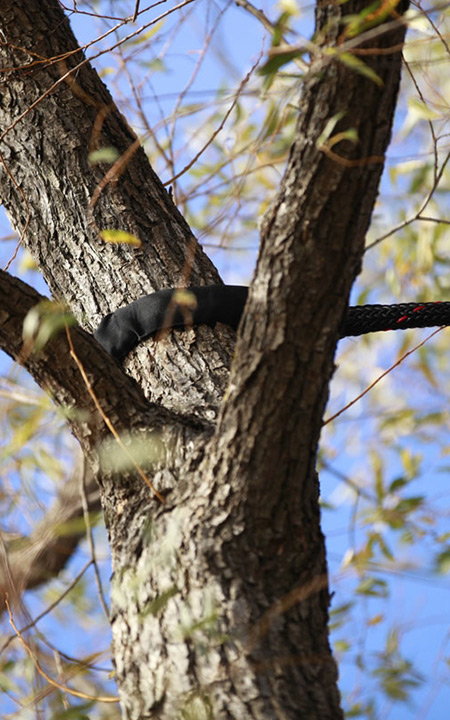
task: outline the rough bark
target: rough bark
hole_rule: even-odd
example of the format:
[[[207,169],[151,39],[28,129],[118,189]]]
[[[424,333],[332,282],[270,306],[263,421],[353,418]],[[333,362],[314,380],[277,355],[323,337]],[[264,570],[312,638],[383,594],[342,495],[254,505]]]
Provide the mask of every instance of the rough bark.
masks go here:
[[[215,432],[203,456],[201,449],[209,434],[207,423],[196,424],[192,416],[214,419],[226,379],[233,334],[193,331],[139,350],[129,367],[146,394],[170,410],[147,403],[134,384],[112,363],[99,366],[100,350],[81,332],[77,349],[101,399],[121,431],[159,427],[168,463],[155,468],[155,480],[171,489],[163,506],[131,471],[119,478],[105,472],[102,477],[102,499],[113,552],[114,578],[112,620],[116,676],[126,719],[191,717],[220,718],[341,718],[335,668],[327,637],[329,595],[314,462],[339,325],[363,251],[364,236],[376,196],[382,161],[389,140],[402,61],[399,51],[371,55],[368,62],[384,83],[382,88],[329,55],[316,55],[303,91],[297,135],[279,195],[265,222],[257,271],[237,343],[230,383]],[[57,297],[65,297],[88,328],[104,312],[153,288],[174,284],[180,279],[192,239],[187,228],[139,150],[133,155],[115,186],[108,185],[93,208],[97,227],[109,227],[112,221],[143,239],[141,251],[102,245],[89,222],[89,204],[103,171],[89,166],[86,159],[96,117],[108,106],[97,143],[114,145],[124,152],[134,140],[93,70],[84,64],[76,74],[77,88],[61,81],[61,65],[48,62],[26,69],[31,51],[47,58],[72,50],[75,42],[55,1],[21,0],[2,4],[0,21],[8,43],[0,48],[9,68],[2,107],[6,165],[27,199],[32,215],[24,238]],[[86,406],[84,388],[73,385],[68,398],[59,365],[70,358],[58,338],[44,351],[46,379],[65,388],[60,400]],[[332,48],[344,39],[340,13],[357,13],[365,3],[355,0],[338,7],[323,4],[318,13],[318,29],[327,28],[326,43]],[[344,112],[334,132],[357,127],[359,144],[339,143],[330,154],[316,143],[328,120]],[[26,224],[26,206],[16,185],[3,173],[0,192],[15,226],[23,230]],[[98,439],[105,429],[92,407],[84,432],[74,425],[87,454],[96,462]],[[197,247],[192,262],[191,281],[212,282],[218,275]],[[370,46],[384,48],[401,45],[405,27],[396,23],[389,34],[377,34]],[[14,120],[56,82],[55,88],[15,125]],[[64,61],[74,67],[81,54]]]
[[[55,403],[66,410],[68,417],[67,422],[89,461],[100,483],[113,491],[115,504],[129,506],[129,514],[121,511],[111,522],[110,513],[117,513],[117,506],[105,502],[108,493],[102,494],[105,516],[112,540],[118,534],[120,544],[126,533],[131,553],[141,541],[138,530],[133,534],[132,530],[135,514],[138,524],[144,520],[138,517],[136,506],[144,505],[148,517],[160,502],[131,465],[129,458],[123,458],[119,449],[119,458],[126,466],[119,475],[104,462],[111,450],[111,426],[133,456],[133,443],[148,443],[148,459],[139,461],[140,468],[151,477],[152,484],[164,495],[170,494],[182,467],[195,456],[200,461],[205,440],[211,435],[211,425],[193,416],[189,418],[151,403],[145,397],[134,379],[125,374],[118,364],[106,354],[88,333],[77,327],[69,329],[73,352],[64,332],[57,335],[40,351],[24,350],[22,331],[24,320],[31,309],[45,298],[21,281],[0,270],[0,347],[24,366],[39,385],[50,394]],[[80,364],[85,374],[83,378]]]
[[[13,225],[23,236],[23,241],[39,265],[54,297],[66,300],[82,326],[91,331],[106,313],[144,294],[164,287],[220,281],[216,270],[201,249],[168,193],[152,170],[134,134],[115,106],[106,87],[85,60],[58,3],[47,0],[6,0],[1,6],[1,23],[7,42],[1,45],[1,150],[3,163],[0,196]],[[155,362],[147,350],[139,350],[129,368],[149,397],[170,407],[182,408],[213,419],[227,380],[232,348],[230,332],[226,344],[215,341],[212,333],[205,333],[205,340],[197,351],[197,339],[168,339],[163,357]],[[88,158],[90,151],[104,147],[115,147],[125,162],[97,197],[96,192],[110,167],[106,165],[90,165]],[[140,248],[104,243],[97,231],[106,229],[120,229],[135,235],[142,243]],[[205,346],[209,349],[211,361],[206,359]]]

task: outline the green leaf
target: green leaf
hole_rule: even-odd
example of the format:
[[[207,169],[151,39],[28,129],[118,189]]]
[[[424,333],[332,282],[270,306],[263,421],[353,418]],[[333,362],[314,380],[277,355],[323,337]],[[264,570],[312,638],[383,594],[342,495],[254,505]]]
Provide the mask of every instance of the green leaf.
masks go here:
[[[378,544],[382,553],[384,557],[390,561],[394,561],[394,556],[392,552],[380,534],[378,534],[377,539]]]
[[[334,643],[334,650],[339,653],[348,652],[346,651],[350,650],[351,646],[347,641],[343,640],[339,640]]]
[[[436,561],[436,570],[440,575],[445,575],[450,573],[450,548],[444,551],[437,556]]]
[[[345,113],[339,112],[332,117],[328,119],[322,132],[318,138],[316,145],[319,147],[327,143],[330,138],[337,123],[344,117]]]
[[[349,52],[345,52],[338,55],[339,60],[345,65],[371,80],[380,87],[384,87],[384,83],[374,70],[359,58]]]
[[[288,22],[291,16],[291,12],[285,11],[281,13],[281,14],[275,22],[274,26],[272,42],[273,46],[279,46],[282,40],[284,35],[288,29]]]
[[[388,596],[387,583],[381,579],[373,578],[368,577],[362,580],[357,587],[356,592],[360,595],[378,597],[382,598]]]
[[[417,496],[413,497],[406,498],[400,501],[394,510],[403,514],[408,514],[414,511],[423,505],[424,501],[424,496]]]
[[[410,480],[404,477],[398,477],[390,483],[388,487],[388,491],[390,494],[395,492],[401,489],[407,485],[410,481]]]
[[[107,147],[101,148],[92,152],[88,156],[88,160],[91,165],[102,163],[107,163],[112,164],[117,160],[120,155],[119,151],[113,146],[109,146]]]
[[[89,720],[89,715],[85,714],[94,707],[94,702],[91,701],[86,703],[81,704],[74,707],[65,709],[58,712],[52,716],[52,720]]]
[[[269,51],[269,57],[265,64],[258,70],[258,74],[263,76],[274,75],[283,66],[302,56],[306,53],[306,50],[296,50],[287,49],[283,50],[273,50]]]
[[[377,0],[364,8],[359,14],[349,15],[343,19],[343,23],[347,24],[346,37],[355,37],[360,34],[371,28],[379,26],[389,18],[395,10],[400,0]]]
[[[29,349],[40,350],[48,343],[50,339],[66,327],[76,325],[77,321],[71,312],[68,311],[66,306],[60,303],[47,300],[43,300],[31,309],[27,314],[24,320],[23,327],[23,338],[25,343]]]
[[[165,23],[164,19],[155,24],[148,30],[144,33],[141,33],[136,36],[131,38],[124,43],[128,47],[141,46],[151,39],[161,30]]]
[[[429,107],[423,101],[418,98],[413,97],[408,100],[408,106],[411,111],[416,115],[417,119],[424,120],[436,120],[440,118],[441,114],[433,110]]]
[[[170,599],[180,592],[176,586],[172,586],[172,587],[165,591],[160,594],[157,598],[147,605],[143,613],[144,616],[150,614],[156,616],[165,608]]]

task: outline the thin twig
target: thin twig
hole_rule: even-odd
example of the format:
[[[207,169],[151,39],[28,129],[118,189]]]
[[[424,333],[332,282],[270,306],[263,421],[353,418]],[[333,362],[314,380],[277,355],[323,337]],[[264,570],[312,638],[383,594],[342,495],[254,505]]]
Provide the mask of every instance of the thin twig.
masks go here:
[[[211,144],[223,128],[226,122],[237,103],[243,88],[246,85],[254,71],[258,65],[263,55],[263,51],[261,51],[256,61],[241,83],[236,93],[236,95],[232,103],[218,127],[200,150],[182,170],[163,184],[168,185],[172,183],[186,172],[192,167]]]
[[[115,439],[142,479],[160,501],[161,503],[165,502],[164,497],[158,491],[139,465],[137,464],[132,455],[126,447],[110,420],[103,410],[95,394],[82,364],[75,352],[69,328],[66,324],[66,333],[70,349],[70,353],[76,364],[85,383],[87,389],[101,417]]]
[[[436,176],[432,187],[428,193],[418,211],[411,217],[400,223],[389,231],[375,240],[365,247],[365,253],[383,241],[400,230],[408,226],[415,221],[422,219],[421,215],[428,205],[441,179],[446,166],[450,158],[450,153],[448,153],[439,171]],[[443,221],[442,222],[448,223],[449,221]]]
[[[119,702],[119,697],[107,696],[101,696],[95,697],[82,692],[71,689],[65,685],[58,682],[52,678],[47,673],[42,667],[39,661],[35,656],[29,645],[25,641],[20,631],[16,626],[8,600],[9,599],[4,599],[8,610],[10,622],[17,635],[18,638],[22,645],[29,655],[40,675],[52,686],[70,695],[84,699],[108,703],[115,703]]]
[[[401,364],[408,356],[415,352],[439,332],[445,328],[443,327],[438,328],[429,335],[421,342],[401,356],[398,360],[379,376],[362,392],[358,396],[348,403],[336,413],[322,422],[323,427],[333,421],[363,397],[387,375],[395,368]]]
[[[105,598],[102,585],[97,561],[93,536],[93,532],[90,517],[89,505],[87,501],[85,480],[86,476],[86,459],[83,455],[84,472],[80,473],[80,477],[79,486],[84,520],[86,528],[86,534],[90,550],[91,557],[101,606],[109,623],[109,612]]]

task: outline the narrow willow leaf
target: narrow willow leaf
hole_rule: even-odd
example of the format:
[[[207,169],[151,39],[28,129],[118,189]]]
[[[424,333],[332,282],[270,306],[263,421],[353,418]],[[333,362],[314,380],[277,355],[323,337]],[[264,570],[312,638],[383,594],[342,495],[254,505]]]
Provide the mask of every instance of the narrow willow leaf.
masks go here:
[[[114,244],[126,244],[131,245],[136,247],[140,247],[142,243],[136,236],[132,234],[125,231],[119,230],[101,230],[100,233],[100,237],[107,242]]]
[[[346,53],[339,54],[338,56],[341,62],[357,72],[362,75],[373,81],[377,86],[383,87],[384,83],[374,70],[371,68],[359,58],[351,53],[344,52]]]

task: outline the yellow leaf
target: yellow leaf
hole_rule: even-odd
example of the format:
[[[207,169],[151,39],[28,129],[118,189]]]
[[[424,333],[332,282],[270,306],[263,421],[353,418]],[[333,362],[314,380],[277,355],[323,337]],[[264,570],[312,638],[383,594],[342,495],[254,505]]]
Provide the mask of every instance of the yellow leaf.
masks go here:
[[[105,241],[114,244],[126,244],[131,245],[135,247],[140,247],[142,243],[136,236],[132,234],[125,231],[119,230],[104,230],[100,232],[100,237]]]
[[[384,618],[384,614],[378,614],[373,616],[367,621],[369,626],[373,626],[377,625],[382,622],[383,622]]]

